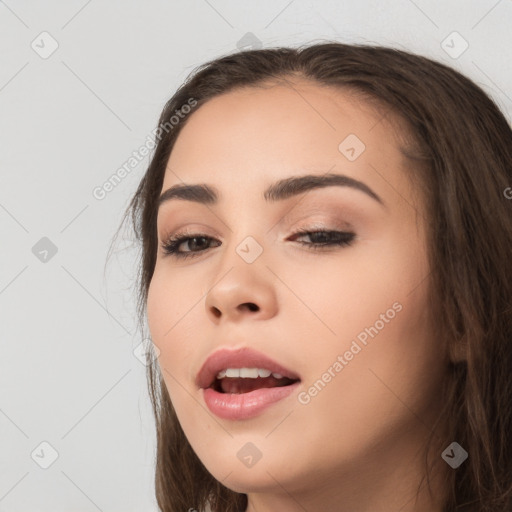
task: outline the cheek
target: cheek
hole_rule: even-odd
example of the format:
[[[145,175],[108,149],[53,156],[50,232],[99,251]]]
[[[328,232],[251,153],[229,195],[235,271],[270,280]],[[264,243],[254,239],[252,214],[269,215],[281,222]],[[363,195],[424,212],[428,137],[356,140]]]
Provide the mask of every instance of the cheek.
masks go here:
[[[194,353],[194,349],[197,344],[197,336],[191,323],[191,319],[194,314],[193,307],[200,307],[197,297],[193,296],[193,290],[182,286],[178,283],[170,279],[156,268],[148,291],[147,310],[148,325],[151,335],[151,339],[160,352],[158,360],[164,378],[168,384],[170,394],[181,383],[186,382],[185,363]],[[195,334],[195,342],[191,339]]]
[[[289,301],[283,311],[293,308],[292,313],[304,325],[309,325],[317,334],[316,338],[324,338],[327,343],[336,343],[337,349],[341,348],[343,342],[350,339],[366,328],[374,324],[397,301],[402,302],[420,279],[421,271],[415,268],[407,268],[403,255],[390,252],[384,247],[371,247],[369,243],[364,249],[348,252],[340,257],[325,258],[322,262],[308,266],[307,271],[289,266],[282,276],[296,298]]]
[[[328,386],[334,388],[340,387],[351,396],[359,397],[367,391],[375,396],[367,396],[369,405],[391,394],[379,379],[402,390],[414,402],[416,388],[421,395],[425,382],[434,382],[436,373],[431,366],[441,367],[440,348],[433,337],[427,306],[429,280],[427,258],[420,248],[416,253],[396,240],[392,243],[351,253],[339,261],[333,260],[309,269],[307,280],[293,279],[294,291],[311,310],[293,313],[298,318],[308,318],[310,334],[300,340],[307,345],[301,348],[305,353],[313,338],[316,347],[307,355],[311,370],[308,375],[308,383],[322,378],[321,372],[335,364],[339,356],[347,355],[343,370],[336,372],[336,383]]]
[[[439,347],[433,338],[424,305],[426,286],[420,286],[413,293],[389,291],[384,300],[369,293],[366,309],[362,312],[355,308],[340,316],[335,326],[340,335],[336,341],[325,340],[318,344],[318,350],[307,356],[311,365],[304,383],[307,395],[301,395],[302,412],[305,423],[314,417],[331,419],[331,425],[311,423],[311,439],[322,437],[326,447],[322,457],[335,459],[341,455],[358,457],[363,451],[369,453],[385,439],[405,437],[412,431],[424,428],[423,423],[428,425],[435,410],[442,373]],[[343,431],[343,440],[338,436]]]

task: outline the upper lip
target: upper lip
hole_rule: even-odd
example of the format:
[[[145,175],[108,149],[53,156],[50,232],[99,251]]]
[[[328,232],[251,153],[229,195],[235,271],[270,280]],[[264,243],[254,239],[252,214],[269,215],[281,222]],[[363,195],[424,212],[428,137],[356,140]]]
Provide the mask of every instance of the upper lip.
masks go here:
[[[293,380],[301,380],[297,374],[278,363],[262,353],[247,347],[236,349],[221,348],[217,350],[208,357],[197,374],[196,379],[196,385],[200,388],[206,389],[212,385],[219,371],[228,368],[260,368],[267,369],[274,373],[278,373]]]

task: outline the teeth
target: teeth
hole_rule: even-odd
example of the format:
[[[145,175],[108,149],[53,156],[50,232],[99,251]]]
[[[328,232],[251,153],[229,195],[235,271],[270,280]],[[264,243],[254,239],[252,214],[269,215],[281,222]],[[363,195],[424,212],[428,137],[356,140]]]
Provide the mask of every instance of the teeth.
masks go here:
[[[274,373],[269,370],[260,368],[228,368],[219,372],[216,377],[217,379],[221,379],[225,377],[240,378],[256,378],[261,377],[263,378],[268,377],[271,375],[278,380],[284,376],[278,373]]]

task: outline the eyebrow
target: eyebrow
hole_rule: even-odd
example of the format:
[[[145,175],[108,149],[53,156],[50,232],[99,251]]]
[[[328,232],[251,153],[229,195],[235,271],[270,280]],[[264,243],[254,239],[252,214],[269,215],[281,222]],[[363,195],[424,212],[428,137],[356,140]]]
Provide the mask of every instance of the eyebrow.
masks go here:
[[[383,200],[368,186],[364,183],[348,176],[339,174],[328,173],[320,176],[314,175],[310,175],[294,176],[280,180],[270,185],[264,192],[263,197],[268,202],[274,202],[287,199],[310,190],[333,186],[348,187],[363,192],[383,206],[386,206]],[[178,199],[196,202],[201,204],[210,205],[216,204],[219,200],[219,194],[213,186],[204,183],[202,184],[179,184],[172,186],[160,195],[158,201],[158,209],[164,203],[174,199]]]

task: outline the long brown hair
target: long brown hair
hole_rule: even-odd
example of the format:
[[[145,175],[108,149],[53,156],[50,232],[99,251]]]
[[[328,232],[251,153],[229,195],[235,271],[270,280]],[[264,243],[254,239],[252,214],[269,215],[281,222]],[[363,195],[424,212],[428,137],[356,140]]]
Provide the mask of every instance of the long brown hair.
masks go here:
[[[239,87],[257,87],[270,81],[304,78],[321,85],[345,88],[381,105],[404,123],[410,143],[404,150],[411,163],[411,175],[426,200],[428,248],[432,283],[430,305],[437,323],[439,344],[452,354],[463,352],[463,359],[453,357],[442,398],[444,407],[438,421],[448,426],[450,440],[457,441],[469,454],[468,460],[450,474],[445,512],[467,510],[484,512],[512,510],[512,267],[510,259],[512,255],[512,130],[497,106],[475,83],[451,68],[427,58],[392,48],[327,42],[295,48],[276,48],[239,52],[210,61],[194,71],[166,104],[159,120],[159,126],[167,125],[168,129],[161,131],[148,168],[124,214],[123,222],[130,216],[140,250],[137,304],[139,327],[144,338],[147,295],[157,256],[156,206],[163,182],[166,165],[176,139],[189,117],[183,115],[178,123],[170,119],[184,105],[196,104],[188,116],[210,99]],[[213,512],[245,512],[248,496],[227,489],[207,471],[191,447],[179,423],[159,368],[148,355],[148,384],[156,425],[156,459],[155,482],[157,503],[163,512],[180,512],[192,509],[203,510],[208,504]]]

